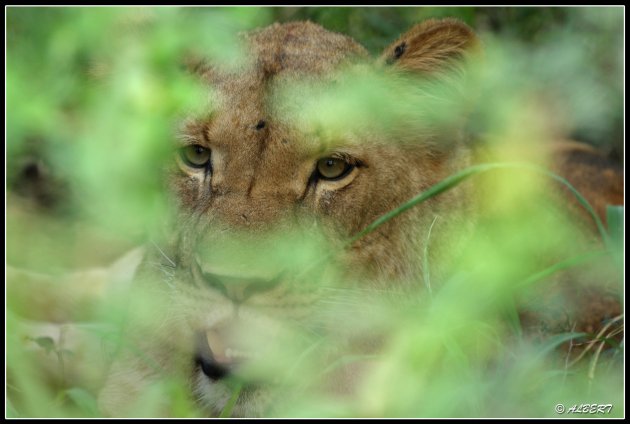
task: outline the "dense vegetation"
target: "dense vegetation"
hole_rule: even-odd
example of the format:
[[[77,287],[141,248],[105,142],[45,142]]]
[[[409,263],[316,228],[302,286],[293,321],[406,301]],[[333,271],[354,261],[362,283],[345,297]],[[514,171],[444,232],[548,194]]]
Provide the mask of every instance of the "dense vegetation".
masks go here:
[[[198,81],[182,70],[185,54],[202,55],[224,63],[237,63],[242,57],[236,33],[276,22],[309,19],[329,29],[350,35],[375,55],[415,23],[431,17],[457,17],[477,30],[484,44],[484,62],[477,76],[475,107],[469,130],[480,140],[500,149],[497,161],[528,155],[527,144],[562,137],[582,140],[619,159],[623,152],[623,10],[619,8],[453,8],[8,8],[6,20],[7,63],[6,68],[7,264],[52,276],[108,264],[155,232],[168,209],[161,178],[162,164],[170,155],[177,119],[204,108],[208,100]],[[506,170],[484,170],[479,179],[499,174],[486,218],[449,281],[435,282],[432,295],[397,310],[375,312],[366,325],[397,327],[391,346],[361,393],[346,401],[321,393],[319,397],[297,395],[275,404],[273,414],[282,416],[557,417],[555,405],[613,404],[607,416],[623,417],[623,340],[616,325],[623,317],[611,317],[604,333],[592,334],[565,331],[552,337],[527,337],[520,328],[513,298],[527,294],[536,300],[559,268],[592,273],[613,284],[618,299],[622,292],[621,241],[623,232],[622,208],[610,208],[607,225],[598,234],[603,246],[595,255],[572,251],[573,228],[539,205],[538,183],[549,175],[515,168],[509,176]],[[65,371],[83,354],[59,347],[45,336],[25,341],[23,320],[41,320],[47,305],[34,293],[7,298],[7,416],[97,416],[97,383],[80,386]],[[115,336],[125,305],[122,295],[85,310],[69,311],[65,319],[82,322],[96,345],[121,343]],[[160,393],[170,397],[173,416],[201,416],[180,381],[166,381]],[[338,108],[370,92],[370,84],[350,89]],[[558,264],[537,269],[540,248]],[[52,358],[53,369],[39,370],[41,358]],[[304,260],[299,251],[285,258],[287,262]],[[155,413],[149,400],[139,415]],[[335,116],[323,116],[330,124],[333,129]]]

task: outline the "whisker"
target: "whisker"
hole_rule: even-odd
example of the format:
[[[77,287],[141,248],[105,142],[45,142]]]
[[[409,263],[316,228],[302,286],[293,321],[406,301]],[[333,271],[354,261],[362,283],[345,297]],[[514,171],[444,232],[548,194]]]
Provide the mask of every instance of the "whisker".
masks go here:
[[[160,253],[169,263],[171,268],[176,268],[177,266],[175,262],[168,257],[165,253],[155,242],[156,241],[151,240],[151,242],[154,246]]]

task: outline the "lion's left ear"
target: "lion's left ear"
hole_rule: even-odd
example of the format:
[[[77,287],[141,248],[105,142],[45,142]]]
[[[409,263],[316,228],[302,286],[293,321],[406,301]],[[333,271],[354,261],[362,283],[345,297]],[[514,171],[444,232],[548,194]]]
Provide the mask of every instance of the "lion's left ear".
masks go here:
[[[416,25],[403,35],[395,42],[385,49],[379,60],[402,70],[424,74],[429,74],[459,66],[469,52],[475,51],[479,43],[477,38],[472,29],[462,22],[455,19],[431,19]]]

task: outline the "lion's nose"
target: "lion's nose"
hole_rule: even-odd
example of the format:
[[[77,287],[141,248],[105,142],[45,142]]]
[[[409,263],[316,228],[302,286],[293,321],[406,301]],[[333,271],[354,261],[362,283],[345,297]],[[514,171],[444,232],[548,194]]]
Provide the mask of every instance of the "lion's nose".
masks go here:
[[[230,374],[229,364],[219,362],[209,347],[205,334],[199,333],[197,336],[197,344],[195,360],[196,365],[200,367],[203,373],[212,380],[221,380]]]
[[[229,320],[217,324],[211,329],[198,331],[196,337],[195,364],[210,379],[216,381],[227,377],[238,371],[241,364],[260,358],[261,349],[254,335],[248,331],[251,327],[251,323],[247,324],[239,320]]]
[[[230,374],[230,371],[227,366],[219,363],[213,357],[209,357],[198,354],[195,359],[196,364],[200,367],[204,374],[212,380],[220,380],[224,378]]]
[[[200,266],[199,270],[203,281],[209,286],[221,292],[229,299],[236,303],[241,303],[256,293],[268,291],[277,286],[281,278],[280,276],[270,279],[266,279],[242,277],[236,277],[216,274],[204,271]]]

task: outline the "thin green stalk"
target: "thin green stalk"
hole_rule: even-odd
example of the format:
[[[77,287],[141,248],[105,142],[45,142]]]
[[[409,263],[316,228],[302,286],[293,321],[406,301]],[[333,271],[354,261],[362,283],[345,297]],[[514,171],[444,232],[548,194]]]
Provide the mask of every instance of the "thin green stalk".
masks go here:
[[[471,166],[460,171],[448,177],[396,208],[378,218],[357,234],[350,239],[345,245],[348,246],[370,233],[385,223],[415,206],[452,188],[456,186],[470,177],[488,171],[498,169],[524,169],[545,175],[557,181],[567,187],[574,196],[591,217],[595,223],[602,238],[607,247],[610,245],[609,235],[606,231],[602,222],[592,207],[579,191],[564,178],[541,167],[531,164],[514,162],[508,162],[504,163],[489,163]]]
[[[559,271],[602,257],[607,252],[603,251],[596,251],[594,252],[590,252],[574,256],[557,263],[545,269],[530,276],[526,279],[517,284],[518,287],[524,287],[543,279]]]
[[[431,234],[433,227],[439,217],[436,215],[431,224],[429,228],[424,246],[423,253],[423,264],[424,282],[429,294],[429,297],[432,298],[432,290],[430,280],[430,272],[429,255],[428,251]]]
[[[243,382],[239,381],[234,388],[232,395],[221,412],[218,418],[227,418],[231,417],[232,412],[237,401],[243,386]]]

